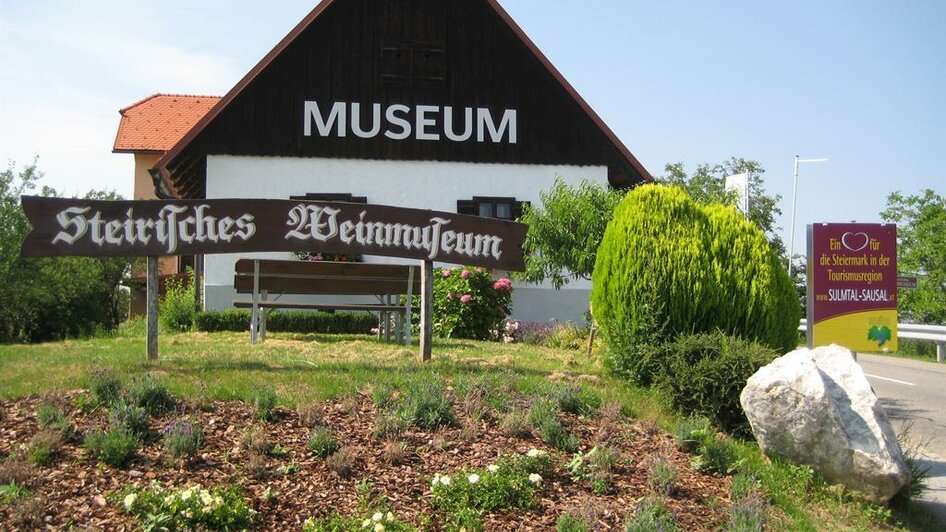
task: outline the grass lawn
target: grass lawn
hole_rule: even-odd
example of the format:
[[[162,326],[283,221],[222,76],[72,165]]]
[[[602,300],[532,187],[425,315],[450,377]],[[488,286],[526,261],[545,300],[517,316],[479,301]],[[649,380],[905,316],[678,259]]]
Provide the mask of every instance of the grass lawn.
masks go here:
[[[442,379],[457,395],[474,381],[492,380],[523,397],[537,397],[548,391],[550,382],[564,382],[591,390],[605,403],[618,403],[625,417],[634,422],[631,432],[644,434],[648,425],[672,434],[682,419],[665,408],[659,394],[608,377],[597,360],[581,352],[528,345],[435,339],[432,363],[420,363],[418,349],[385,344],[364,336],[339,336],[275,333],[265,343],[250,345],[247,333],[202,333],[162,334],[160,341],[160,361],[152,364],[145,361],[143,333],[139,324],[122,330],[113,337],[32,345],[0,345],[0,399],[10,402],[40,394],[88,388],[90,375],[97,369],[108,369],[127,379],[145,372],[160,378],[175,396],[204,403],[246,401],[262,388],[275,388],[277,403],[288,411],[309,403],[332,404],[359,393],[363,399],[385,383],[399,384],[419,374]],[[762,457],[754,443],[735,442],[738,466],[765,495],[766,529],[783,530],[900,530],[934,528],[926,515],[911,507],[895,511],[871,505],[853,495],[825,485],[806,468],[771,463]],[[707,497],[708,512],[719,513],[730,506],[727,497]],[[499,423],[486,423],[478,439],[486,440],[499,430]],[[653,442],[673,441],[673,437],[656,431]],[[571,453],[555,454],[563,469]],[[572,423],[577,430],[593,430],[576,418]],[[421,448],[429,435],[416,434]],[[362,407],[377,415],[368,403]],[[592,445],[582,440],[582,450]]]

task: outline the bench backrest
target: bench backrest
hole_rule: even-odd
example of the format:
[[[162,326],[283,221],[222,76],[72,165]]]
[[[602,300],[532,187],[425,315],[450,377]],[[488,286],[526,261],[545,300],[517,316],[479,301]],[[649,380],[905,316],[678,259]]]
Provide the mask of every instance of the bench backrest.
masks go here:
[[[398,295],[407,294],[410,269],[414,269],[414,285],[411,292],[417,296],[420,292],[420,273],[418,267],[402,265],[320,261],[290,261],[263,259],[257,261],[259,265],[259,289],[275,294],[372,295]],[[239,259],[235,265],[234,286],[238,293],[252,293],[254,281],[254,259]]]

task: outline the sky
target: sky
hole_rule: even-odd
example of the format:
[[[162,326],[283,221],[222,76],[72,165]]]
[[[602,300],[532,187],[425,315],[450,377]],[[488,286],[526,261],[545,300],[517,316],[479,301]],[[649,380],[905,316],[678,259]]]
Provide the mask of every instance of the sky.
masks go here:
[[[670,2],[627,0],[499,0],[518,24],[652,174],[661,177],[667,163],[682,162],[691,170],[699,163],[718,163],[734,156],[760,161],[768,193],[781,195],[779,224],[785,241],[789,240],[794,155],[829,161],[799,165],[795,251],[804,250],[804,224],[819,222],[878,222],[890,191],[914,194],[929,188],[946,195],[946,1],[804,0],[785,2],[679,0]],[[318,3],[314,0],[244,1],[205,0],[0,0],[0,163],[20,168],[38,156],[38,168],[46,174],[41,183],[72,196],[92,190],[113,190],[130,197],[133,184],[133,155],[111,153],[122,108],[156,92],[223,96]]]

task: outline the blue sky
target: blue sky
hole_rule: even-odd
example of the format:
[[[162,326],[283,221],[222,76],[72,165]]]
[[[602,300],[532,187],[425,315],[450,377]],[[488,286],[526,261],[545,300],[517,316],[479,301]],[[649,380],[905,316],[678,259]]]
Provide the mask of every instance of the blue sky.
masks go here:
[[[877,222],[889,191],[915,193],[927,187],[946,194],[946,2],[935,0],[874,1],[869,0],[770,2],[746,1],[621,1],[499,0],[518,23],[652,174],[662,175],[665,163],[683,161],[688,167],[738,156],[757,160],[764,166],[767,190],[782,195],[782,233],[788,238],[793,156],[830,158],[827,162],[800,166],[795,250],[804,249],[804,223],[827,221]],[[72,195],[96,188],[131,194],[133,156],[110,153],[121,108],[155,92],[223,95],[317,4],[315,0],[247,1],[119,0],[0,0],[0,161],[25,164],[38,154],[45,183]]]

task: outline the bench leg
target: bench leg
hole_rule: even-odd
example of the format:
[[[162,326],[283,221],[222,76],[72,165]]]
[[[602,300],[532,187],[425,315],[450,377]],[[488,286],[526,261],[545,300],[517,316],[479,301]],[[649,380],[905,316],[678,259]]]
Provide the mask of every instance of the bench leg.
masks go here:
[[[254,270],[253,285],[252,304],[250,329],[251,343],[255,344],[257,341],[259,321],[259,262],[254,260]]]
[[[260,342],[265,342],[266,338],[267,326],[267,319],[270,309],[261,308],[259,317],[260,323],[259,331],[260,337]],[[261,301],[266,302],[268,298],[268,291],[264,289],[261,293]]]

